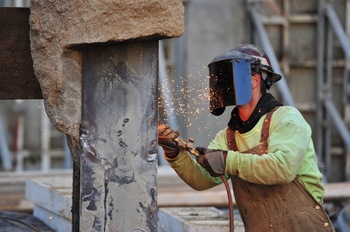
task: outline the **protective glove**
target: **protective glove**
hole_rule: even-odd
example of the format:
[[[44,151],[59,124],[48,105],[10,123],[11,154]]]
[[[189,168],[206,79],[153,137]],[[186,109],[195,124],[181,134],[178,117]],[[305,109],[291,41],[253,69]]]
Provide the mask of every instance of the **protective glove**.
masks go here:
[[[177,131],[172,130],[169,125],[165,124],[163,124],[158,126],[158,143],[163,149],[167,157],[171,158],[175,158],[179,153],[180,149],[178,146],[177,142],[174,140],[179,136],[179,132]]]
[[[200,155],[196,157],[197,162],[205,169],[206,169],[211,176],[216,177],[223,175],[225,172],[226,163],[227,151],[219,150],[215,150],[209,149],[202,147],[197,147],[196,149]]]

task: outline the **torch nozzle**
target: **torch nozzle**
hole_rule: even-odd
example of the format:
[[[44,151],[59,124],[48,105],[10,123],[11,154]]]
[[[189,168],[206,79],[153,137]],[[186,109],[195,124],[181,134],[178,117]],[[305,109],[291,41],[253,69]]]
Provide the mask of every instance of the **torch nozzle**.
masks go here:
[[[180,148],[181,148],[187,151],[193,155],[195,156],[199,156],[200,155],[198,151],[197,150],[193,148],[194,139],[193,138],[189,138],[189,142],[186,142],[184,139],[180,138],[176,138],[175,140]]]

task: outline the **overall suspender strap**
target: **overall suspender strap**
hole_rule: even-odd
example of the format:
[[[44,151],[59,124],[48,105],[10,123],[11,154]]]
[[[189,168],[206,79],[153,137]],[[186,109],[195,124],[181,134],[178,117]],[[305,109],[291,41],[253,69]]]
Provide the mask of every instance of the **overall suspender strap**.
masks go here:
[[[276,111],[278,107],[275,107],[275,108],[268,112],[263,123],[261,134],[260,142],[264,143],[266,146],[267,149],[267,142],[269,135],[270,121],[271,123],[272,114]],[[227,141],[229,150],[238,151],[238,148],[235,137],[235,130],[231,129],[232,128],[227,128]]]
[[[328,216],[320,204],[319,205],[313,197],[297,179],[288,184],[278,185],[265,185],[252,183],[240,178],[239,174],[231,176],[232,185],[237,206],[241,217],[244,222],[245,231],[265,231],[278,232],[282,230],[290,232],[299,231],[324,231],[335,232],[331,222]],[[268,147],[267,141],[269,137],[269,131],[272,115],[276,108],[266,114],[261,129],[260,144],[248,150],[251,154],[263,155],[267,153]],[[227,141],[229,150],[239,151],[238,149],[235,137],[236,131],[227,127]],[[307,217],[307,223],[299,223],[306,219]]]
[[[230,129],[232,128],[227,128],[227,138],[228,148],[229,150],[238,151],[238,149],[235,138],[235,130]]]
[[[271,123],[272,114],[276,111],[278,107],[275,107],[275,108],[268,112],[263,123],[262,129],[261,132],[261,137],[260,142],[266,143],[267,146],[267,142],[269,135],[270,121]]]

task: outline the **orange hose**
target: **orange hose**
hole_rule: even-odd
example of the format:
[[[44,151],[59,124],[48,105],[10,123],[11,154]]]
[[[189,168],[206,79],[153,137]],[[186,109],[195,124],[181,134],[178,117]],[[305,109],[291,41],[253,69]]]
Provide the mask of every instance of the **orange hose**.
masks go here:
[[[221,175],[220,177],[222,180],[225,186],[227,194],[229,207],[229,218],[230,222],[229,226],[230,232],[233,232],[234,230],[234,219],[233,208],[232,197],[231,193],[230,188],[226,179],[224,175]]]

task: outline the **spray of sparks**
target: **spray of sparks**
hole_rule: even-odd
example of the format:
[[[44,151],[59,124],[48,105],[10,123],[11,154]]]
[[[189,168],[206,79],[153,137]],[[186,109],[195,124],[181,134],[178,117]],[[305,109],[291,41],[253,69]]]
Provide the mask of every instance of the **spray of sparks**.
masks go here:
[[[199,120],[199,116],[207,115],[208,117],[207,125],[201,128],[198,127],[196,130],[201,131],[201,130],[208,131],[208,127],[214,117],[210,117],[209,108],[209,85],[208,81],[209,77],[205,74],[208,72],[206,66],[202,66],[202,69],[194,75],[192,74],[186,77],[179,77],[179,80],[170,80],[166,83],[161,83],[159,86],[159,97],[158,102],[160,123],[162,124],[171,119],[180,118],[181,123],[185,124],[187,128],[191,127],[194,123]]]

